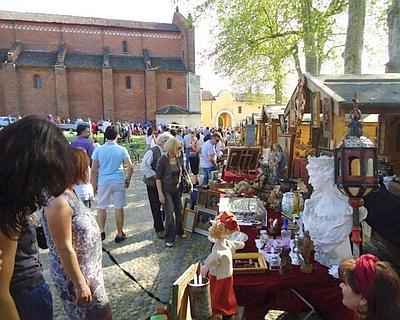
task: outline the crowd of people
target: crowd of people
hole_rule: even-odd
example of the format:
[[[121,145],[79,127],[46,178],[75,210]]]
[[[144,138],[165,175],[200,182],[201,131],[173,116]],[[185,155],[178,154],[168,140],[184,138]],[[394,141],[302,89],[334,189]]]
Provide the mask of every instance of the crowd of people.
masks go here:
[[[0,132],[0,164],[0,288],[0,317],[6,319],[53,319],[52,297],[48,285],[44,279],[38,253],[36,227],[37,217],[41,220],[50,256],[49,261],[52,280],[68,316],[72,319],[112,319],[111,306],[105,289],[102,268],[102,240],[106,239],[105,228],[106,211],[111,197],[114,205],[116,222],[115,242],[119,243],[127,239],[124,230],[124,208],[127,204],[126,191],[130,184],[133,171],[133,166],[127,150],[116,142],[121,132],[116,125],[110,124],[105,131],[105,143],[95,148],[89,140],[90,130],[86,123],[78,128],[76,139],[69,144],[61,130],[52,122],[35,116],[28,116],[8,126]],[[173,247],[176,237],[185,237],[182,225],[182,194],[181,183],[188,171],[192,171],[195,183],[199,183],[199,168],[203,169],[204,177],[202,183],[207,184],[211,173],[216,167],[227,142],[227,131],[207,129],[201,131],[188,129],[180,131],[166,130],[162,132],[147,131],[146,143],[148,147],[140,167],[147,190],[154,223],[155,237],[164,239],[166,248]],[[360,319],[397,319],[400,309],[400,279],[389,263],[379,261],[375,256],[365,255],[358,259],[344,261],[341,266],[343,303],[355,312]],[[97,216],[90,210],[93,199],[97,193]]]

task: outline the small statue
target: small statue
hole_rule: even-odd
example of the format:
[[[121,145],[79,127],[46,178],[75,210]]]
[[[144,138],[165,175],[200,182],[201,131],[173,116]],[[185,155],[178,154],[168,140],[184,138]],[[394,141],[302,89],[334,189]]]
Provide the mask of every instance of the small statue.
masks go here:
[[[270,205],[270,206],[275,207],[277,206],[277,203],[280,196],[282,195],[280,191],[280,185],[276,185],[271,192],[269,197],[267,201]]]
[[[284,247],[281,252],[280,255],[281,261],[281,265],[280,274],[284,275],[293,273],[292,272],[292,260],[289,254],[290,254],[291,249],[288,247]]]
[[[304,237],[299,241],[300,247],[299,249],[301,254],[303,258],[303,262],[301,264],[300,270],[304,273],[311,273],[313,268],[313,266],[311,262],[311,256],[313,249],[314,251],[314,246],[308,231],[304,231]]]
[[[216,220],[211,221],[211,226],[209,229],[209,236],[216,241],[211,252],[200,269],[201,274],[204,276],[208,275],[210,283],[211,295],[211,300],[213,316],[218,315],[229,316],[236,315],[238,307],[233,287],[233,265],[232,250],[241,249],[244,247],[244,242],[226,240],[228,236],[235,231],[240,231],[235,215],[229,212],[223,212],[217,216]]]
[[[262,191],[269,182],[270,176],[270,171],[268,163],[263,162],[259,160],[259,169],[258,167],[259,174],[256,180],[260,181],[259,182],[259,187]]]

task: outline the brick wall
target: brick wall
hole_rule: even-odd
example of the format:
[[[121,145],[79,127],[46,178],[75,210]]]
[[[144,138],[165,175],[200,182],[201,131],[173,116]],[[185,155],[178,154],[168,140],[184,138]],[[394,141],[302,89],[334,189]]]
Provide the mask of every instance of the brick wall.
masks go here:
[[[145,103],[144,74],[138,72],[118,71],[114,71],[114,111],[115,119],[129,119],[135,121],[139,121],[143,122],[145,118]],[[126,89],[126,77],[131,77],[131,89]]]
[[[39,31],[35,31],[27,30],[15,29],[13,30],[7,29],[14,33],[14,40],[20,40],[23,44],[23,49],[39,50],[52,51],[56,51],[61,41],[61,34],[58,32],[51,32],[43,30]],[[48,24],[28,23],[17,22],[17,25],[21,27],[48,27]],[[54,26],[55,28],[59,28],[58,26]],[[1,34],[4,29],[1,29]]]
[[[148,49],[151,55],[169,57],[181,57],[183,38],[177,38],[180,34],[176,32],[154,31],[145,31],[145,33],[139,30],[132,30],[123,28],[91,26],[71,25],[65,26],[57,23],[49,24],[45,24],[25,22],[15,22],[17,28],[13,29],[13,23],[0,20],[0,24],[9,26],[11,28],[4,28],[0,27],[0,48],[10,48],[16,40],[21,40],[24,50],[38,50],[57,51],[59,45],[63,42],[67,43],[68,51],[98,54],[101,54],[105,46],[110,47],[110,54],[122,54],[122,42],[127,40],[128,46],[128,53],[134,55],[141,56],[144,48]],[[119,34],[111,35],[110,32],[125,33],[129,33],[130,35],[123,35]],[[133,36],[132,32],[143,35],[141,36]],[[39,28],[39,30],[29,30],[33,28]],[[46,31],[49,27],[53,31]],[[165,39],[159,36],[165,36]]]
[[[96,119],[101,119],[103,116],[102,93],[102,83],[101,70],[95,70],[76,69],[72,70],[68,70],[67,75],[68,95],[69,99],[70,115],[72,119],[76,119],[78,117]]]
[[[187,104],[187,98],[186,77],[186,73],[170,72],[157,72],[156,77],[157,99],[157,107],[160,108],[171,105],[175,105],[178,107],[185,108],[186,110]],[[172,79],[172,89],[167,89],[167,81],[168,77]]]
[[[7,48],[7,49],[11,48],[11,47],[15,41],[14,29],[5,28],[1,28],[3,29],[0,29],[0,48]],[[0,21],[0,23],[8,26],[12,27],[13,24],[9,22]]]
[[[108,35],[104,35],[103,37],[104,41],[104,46],[109,47],[110,51],[110,54],[123,54],[122,46],[122,42],[125,41],[127,42],[128,50],[127,54],[132,54],[136,56],[141,56],[142,54],[143,49],[142,42],[142,38],[138,36],[137,37],[133,37]]]
[[[180,40],[178,39],[170,39],[154,38],[150,38],[144,37],[142,41],[143,41],[143,47],[149,50],[150,57],[151,56],[174,57],[181,57]]]
[[[146,119],[154,121],[156,108],[161,108],[168,105],[175,105],[183,108],[187,107],[186,72],[167,72],[148,70],[143,72],[114,70],[106,68],[100,69],[72,69],[66,68],[61,64],[50,68],[15,67],[12,63],[0,65],[0,115],[35,114],[45,116],[50,113],[73,119],[77,117],[99,119],[105,116],[112,119],[129,120],[142,122]],[[123,41],[127,41],[129,55],[143,56],[143,49],[147,49],[152,57],[181,57],[187,46],[185,35],[175,31],[132,29],[124,27],[111,27],[91,25],[81,25],[0,20],[0,49],[10,49],[17,40],[21,41],[23,50],[36,50],[58,52],[61,43],[65,43],[67,52],[78,52],[96,54],[103,54],[103,48],[108,46],[110,54],[123,54],[122,45]],[[34,74],[41,75],[41,89],[34,89]],[[126,89],[126,76],[131,76],[132,89]],[[167,89],[167,78],[172,78],[172,90]]]
[[[35,114],[42,116],[45,116],[49,114],[56,114],[55,82],[54,79],[54,72],[52,69],[36,68],[19,68],[17,71],[17,76],[19,85],[20,103],[20,113],[24,115]],[[41,88],[34,88],[34,76],[39,74],[41,83]]]

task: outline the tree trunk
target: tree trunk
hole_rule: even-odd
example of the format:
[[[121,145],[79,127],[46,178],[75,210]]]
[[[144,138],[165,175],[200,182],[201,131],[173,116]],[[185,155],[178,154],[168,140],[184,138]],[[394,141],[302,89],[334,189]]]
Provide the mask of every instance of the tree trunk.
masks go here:
[[[348,23],[346,41],[345,49],[343,54],[344,62],[344,74],[361,74],[361,65],[362,59],[363,41],[365,20],[366,4],[366,0],[349,0],[349,4]]]
[[[312,74],[317,75],[319,74],[318,63],[318,55],[316,47],[315,34],[312,28],[312,0],[304,0],[302,3],[303,24],[304,36],[304,46],[305,56],[306,64],[305,62],[306,71]]]
[[[278,105],[282,104],[283,98],[283,87],[281,79],[276,79],[274,82],[275,100],[275,104],[279,104]]]
[[[293,58],[295,65],[296,70],[299,77],[303,74],[300,63],[300,61],[298,53],[298,48],[297,43],[292,49]]]
[[[400,72],[400,0],[392,0],[392,4],[388,7],[388,39],[389,57],[389,61],[386,65],[386,73],[396,73]]]

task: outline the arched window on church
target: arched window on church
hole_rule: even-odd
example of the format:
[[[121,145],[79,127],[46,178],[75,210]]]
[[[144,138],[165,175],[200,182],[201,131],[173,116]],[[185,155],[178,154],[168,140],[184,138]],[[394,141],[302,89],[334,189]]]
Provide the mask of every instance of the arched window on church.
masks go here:
[[[132,85],[131,81],[131,77],[129,76],[127,76],[126,79],[126,89],[131,89],[131,85]]]
[[[171,78],[167,78],[167,89],[172,89],[172,79]]]
[[[41,88],[41,80],[40,75],[36,74],[35,76],[34,74],[34,88],[39,89]]]
[[[122,44],[122,51],[125,53],[129,52],[128,51],[128,46],[127,41],[123,41]]]

